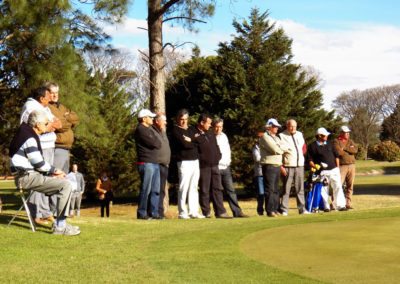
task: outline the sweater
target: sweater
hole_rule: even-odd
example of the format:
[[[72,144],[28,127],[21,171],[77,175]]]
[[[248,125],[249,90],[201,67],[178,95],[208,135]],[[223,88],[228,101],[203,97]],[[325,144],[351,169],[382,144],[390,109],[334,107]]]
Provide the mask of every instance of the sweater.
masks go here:
[[[196,128],[196,136],[197,136],[196,140],[198,144],[199,160],[200,168],[203,168],[217,166],[222,156],[215,136],[211,131],[203,132]]]
[[[329,170],[333,169],[337,167],[336,162],[336,158],[340,157],[330,141],[325,141],[327,142],[322,144],[315,141],[308,146],[307,157],[307,161],[311,161],[315,164],[319,164],[323,163],[327,164],[327,168],[323,169],[325,170]]]
[[[222,156],[218,164],[219,169],[226,169],[230,166],[231,162],[231,149],[230,147],[228,138],[225,133],[222,132],[221,134],[217,135],[216,136],[217,143],[219,147]]]
[[[279,134],[279,136],[283,142],[287,145],[290,150],[290,151],[284,153],[283,156],[283,165],[286,167],[300,167],[304,166],[305,159],[304,158],[303,151],[303,147],[305,143],[305,141],[301,132],[297,131],[293,134],[293,135],[286,130],[285,131]]]
[[[164,166],[167,166],[167,168],[170,162],[171,152],[171,151],[168,138],[165,131],[163,130],[157,129],[159,128],[154,127],[154,130],[160,135],[161,139],[161,147],[158,151],[158,163]]]
[[[56,148],[71,149],[72,145],[74,141],[74,134],[72,130],[79,122],[79,118],[77,114],[67,108],[63,105],[59,103],[53,103],[49,105],[49,109],[51,110],[52,114],[60,120],[62,124],[61,128],[56,130],[56,137],[55,146]]]
[[[178,161],[193,160],[197,160],[199,157],[198,150],[195,137],[194,136],[195,130],[192,126],[186,129],[182,128],[177,125],[174,125],[171,134],[171,147],[172,153],[174,160]],[[189,142],[185,140],[185,136],[190,138],[192,140]]]
[[[161,138],[159,134],[151,126],[147,127],[141,123],[137,127],[134,134],[135,142],[136,140],[137,160],[138,162],[151,163],[158,163],[158,151],[161,147]]]
[[[358,152],[358,148],[356,144],[350,139],[346,141],[340,137],[339,138],[334,140],[334,146],[336,150],[339,155],[339,164],[342,165],[346,165],[355,164],[355,156]]]

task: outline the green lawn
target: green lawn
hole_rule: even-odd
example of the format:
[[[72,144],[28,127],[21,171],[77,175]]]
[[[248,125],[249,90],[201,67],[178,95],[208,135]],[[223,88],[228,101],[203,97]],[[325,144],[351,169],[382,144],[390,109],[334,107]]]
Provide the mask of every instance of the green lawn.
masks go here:
[[[386,174],[400,174],[400,161],[394,162],[382,162],[371,160],[357,160],[356,163],[356,170],[358,174],[372,173],[375,172]]]
[[[97,218],[98,208],[86,208],[82,217],[71,221],[81,227],[82,235],[75,237],[52,236],[48,228],[40,228],[35,234],[30,231],[26,219],[19,218],[17,223],[7,228],[8,222],[17,206],[12,206],[0,215],[0,283],[58,283],[62,282],[95,283],[308,283],[332,283],[343,282],[366,283],[370,282],[395,283],[400,279],[399,249],[398,244],[400,208],[400,176],[357,177],[355,201],[356,210],[348,212],[337,212],[304,216],[296,215],[292,199],[290,217],[270,218],[255,216],[255,201],[241,201],[246,213],[254,215],[250,218],[227,220],[214,219],[200,220],[184,220],[172,219],[160,221],[140,221],[133,218],[136,209],[132,206],[113,206],[110,220]],[[319,272],[318,267],[327,268],[327,273]],[[313,251],[313,243],[317,244],[318,249]],[[347,275],[354,270],[353,277]]]

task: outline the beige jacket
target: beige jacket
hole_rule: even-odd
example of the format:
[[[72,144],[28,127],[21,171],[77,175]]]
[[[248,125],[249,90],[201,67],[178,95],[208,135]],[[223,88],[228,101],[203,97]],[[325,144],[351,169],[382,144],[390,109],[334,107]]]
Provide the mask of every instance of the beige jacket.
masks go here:
[[[296,131],[296,133],[292,135],[286,130],[278,135],[280,136],[280,137],[283,142],[289,147],[290,151],[285,153],[283,156],[283,165],[286,167],[300,167],[304,166],[305,159],[303,153],[303,147],[305,143],[302,132]]]
[[[282,154],[290,151],[288,146],[277,136],[271,136],[267,131],[260,139],[259,144],[261,157],[260,164],[268,164],[278,166],[282,166]]]

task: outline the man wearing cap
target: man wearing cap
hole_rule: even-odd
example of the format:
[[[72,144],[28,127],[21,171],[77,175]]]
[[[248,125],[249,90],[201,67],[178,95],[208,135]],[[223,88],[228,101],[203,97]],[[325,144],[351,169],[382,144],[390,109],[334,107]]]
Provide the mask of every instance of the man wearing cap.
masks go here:
[[[346,205],[346,209],[353,209],[352,204],[353,186],[355,175],[355,156],[358,152],[358,148],[354,141],[350,139],[350,129],[346,126],[342,126],[340,129],[340,134],[337,139],[334,140],[334,144],[335,148],[339,155],[339,159],[341,180],[342,184],[346,185],[345,191]]]
[[[160,172],[158,156],[158,151],[161,147],[162,143],[161,138],[157,131],[152,127],[153,123],[153,118],[157,115],[146,109],[142,109],[138,114],[139,123],[134,134],[135,142],[136,140],[137,158],[137,163],[138,169],[141,179],[141,185],[139,197],[139,201],[137,215],[137,219],[149,219],[150,217],[147,213],[147,206],[150,204],[151,219],[160,219],[159,210],[160,178]]]
[[[266,127],[266,131],[260,139],[259,143],[261,158],[261,163],[265,186],[265,197],[267,216],[270,217],[277,217],[279,206],[279,188],[278,188],[280,172],[280,168],[282,165],[282,155],[290,150],[277,134],[279,129],[281,126],[276,119],[272,118],[267,121]]]
[[[308,145],[307,157],[311,168],[316,168],[317,163],[325,169],[320,174],[328,178],[328,185],[322,188],[321,193],[324,203],[324,212],[329,212],[329,187],[332,187],[333,193],[333,200],[332,202],[334,209],[341,211],[346,211],[346,204],[343,192],[339,167],[339,155],[332,143],[328,140],[328,136],[331,134],[324,128],[319,128],[316,133],[316,141]]]
[[[301,132],[297,131],[297,121],[291,119],[286,122],[286,130],[279,134],[282,141],[286,143],[290,150],[283,155],[283,162],[282,173],[284,177],[283,192],[282,202],[280,208],[283,216],[287,216],[289,207],[289,198],[293,182],[297,198],[297,205],[299,214],[309,214],[305,208],[304,189],[304,155],[303,150],[305,145],[305,141]]]

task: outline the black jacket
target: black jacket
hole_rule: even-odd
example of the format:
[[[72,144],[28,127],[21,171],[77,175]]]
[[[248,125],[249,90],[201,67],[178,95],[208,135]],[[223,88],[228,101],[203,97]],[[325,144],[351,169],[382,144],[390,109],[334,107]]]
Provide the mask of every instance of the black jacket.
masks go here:
[[[197,144],[194,137],[195,130],[192,126],[187,129],[184,129],[174,124],[170,137],[170,144],[173,157],[174,161],[195,160],[199,159],[198,153]],[[184,135],[188,137],[193,141],[189,142],[184,139]]]
[[[154,163],[158,163],[158,151],[161,147],[161,138],[159,134],[151,126],[147,127],[140,123],[137,127],[135,131],[134,136],[136,142],[137,156],[137,162]]]
[[[200,168],[215,166],[217,166],[222,156],[219,147],[217,143],[216,136],[210,131],[204,133],[200,131],[200,130],[196,128],[196,137],[197,135],[196,141],[198,145],[199,156]]]

